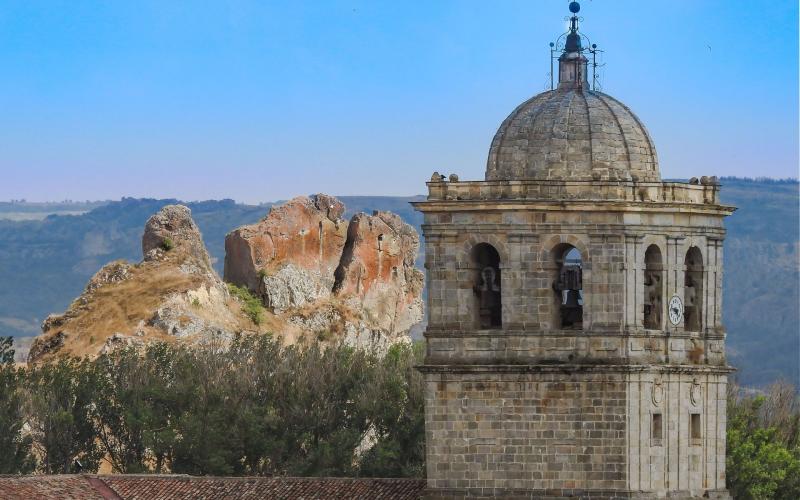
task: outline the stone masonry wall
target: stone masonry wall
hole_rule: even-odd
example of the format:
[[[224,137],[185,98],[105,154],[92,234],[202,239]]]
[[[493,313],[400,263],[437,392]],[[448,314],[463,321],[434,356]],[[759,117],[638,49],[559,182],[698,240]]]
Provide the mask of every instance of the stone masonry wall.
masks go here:
[[[624,375],[604,373],[470,373],[463,374],[427,373],[426,380],[427,475],[430,487],[479,495],[508,494],[514,491],[577,490],[601,490],[627,488],[626,435],[627,388]]]
[[[556,184],[515,182],[431,182],[428,201],[414,204],[424,215],[429,322],[425,334],[426,423],[428,498],[492,497],[535,498],[729,498],[725,489],[725,401],[727,373],[721,310],[723,219],[733,208],[716,205],[717,185]],[[560,263],[571,246],[581,253],[583,321],[562,323],[557,283]],[[476,312],[498,305],[496,295],[488,296],[474,249],[488,244],[497,251],[502,325],[489,328],[476,320]],[[671,324],[666,306],[674,294],[693,306],[694,320]],[[653,254],[657,255],[658,280],[653,278]]]
[[[687,491],[699,497],[705,490],[723,490],[725,486],[725,473],[726,375],[699,371],[692,373],[652,372],[631,374],[628,396],[629,425],[627,426],[630,460],[627,473],[631,490],[646,491]],[[699,415],[699,438],[692,438],[691,422],[692,414]],[[661,438],[654,436],[653,421],[655,413],[661,415]]]

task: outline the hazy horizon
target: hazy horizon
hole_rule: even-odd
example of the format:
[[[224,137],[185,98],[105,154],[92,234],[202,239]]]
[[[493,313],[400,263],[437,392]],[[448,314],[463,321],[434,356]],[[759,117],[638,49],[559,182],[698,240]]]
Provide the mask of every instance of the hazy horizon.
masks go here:
[[[5,69],[0,88],[3,120],[0,199],[54,200],[73,199],[110,200],[125,196],[193,200],[228,198],[250,204],[318,191],[367,196],[410,196],[422,193],[432,172],[457,173],[462,180],[482,180],[490,141],[502,120],[521,102],[549,87],[549,44],[564,30],[567,1],[482,3],[451,1],[421,4],[359,1],[269,6],[244,0],[210,5],[156,2],[118,3],[6,2],[0,12],[0,53]],[[745,2],[654,1],[646,4],[627,0],[618,2],[582,1],[582,31],[603,50],[602,89],[627,104],[651,131],[664,179],[707,175],[787,178],[798,176],[798,3],[790,0]]]
[[[88,204],[110,202],[118,202],[124,199],[172,199],[188,203],[199,203],[209,201],[216,201],[231,200],[238,204],[251,205],[273,204],[286,201],[299,196],[307,196],[320,193],[328,194],[341,198],[396,198],[400,197],[409,198],[427,196],[424,192],[406,195],[370,194],[340,194],[323,190],[318,190],[314,192],[296,193],[284,198],[255,201],[246,201],[223,197],[196,199],[186,199],[174,196],[165,196],[161,197],[145,196],[140,197],[130,196],[122,196],[117,198],[91,199],[82,200],[66,198],[61,200],[53,199],[48,200],[12,199],[0,199],[0,203],[54,204]],[[800,183],[800,179],[793,177],[778,178],[770,177],[734,177],[737,181],[750,182],[757,182]],[[663,179],[667,181],[681,181],[685,179]],[[724,190],[725,179],[722,180],[721,184]]]

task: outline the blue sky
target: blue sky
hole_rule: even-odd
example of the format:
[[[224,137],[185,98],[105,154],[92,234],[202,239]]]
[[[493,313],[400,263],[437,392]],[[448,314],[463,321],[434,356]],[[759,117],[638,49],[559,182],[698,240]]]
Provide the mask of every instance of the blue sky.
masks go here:
[[[251,203],[315,192],[349,195],[407,195],[423,193],[431,172],[458,173],[462,179],[483,179],[488,146],[498,125],[517,104],[547,87],[549,66],[548,43],[564,31],[567,0],[274,2],[238,1],[23,1],[0,1],[0,200],[116,199],[123,196],[172,197],[189,200],[229,197]],[[623,101],[639,115],[654,137],[664,178],[710,175],[798,177],[798,1],[583,0],[581,30],[604,50],[603,90]]]

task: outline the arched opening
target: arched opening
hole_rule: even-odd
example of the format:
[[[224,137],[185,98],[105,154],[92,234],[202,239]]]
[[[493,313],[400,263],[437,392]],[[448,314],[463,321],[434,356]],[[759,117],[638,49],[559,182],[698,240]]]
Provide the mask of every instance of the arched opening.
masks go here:
[[[693,246],[688,250],[685,260],[684,293],[684,329],[688,331],[700,332],[702,323],[703,273],[703,260],[701,252],[698,248]]]
[[[646,329],[662,329],[663,303],[663,268],[661,251],[657,245],[650,245],[645,252],[644,289],[644,295],[643,299],[644,309],[644,317],[643,324]]]
[[[554,251],[554,255],[557,269],[553,287],[555,294],[556,317],[554,318],[556,329],[583,329],[583,311],[584,299],[582,289],[582,274],[583,266],[581,252],[570,244],[560,244]]]
[[[498,328],[502,327],[501,286],[500,259],[498,252],[491,244],[481,243],[472,248],[471,255],[474,272],[473,282],[475,322],[477,328],[481,329]]]

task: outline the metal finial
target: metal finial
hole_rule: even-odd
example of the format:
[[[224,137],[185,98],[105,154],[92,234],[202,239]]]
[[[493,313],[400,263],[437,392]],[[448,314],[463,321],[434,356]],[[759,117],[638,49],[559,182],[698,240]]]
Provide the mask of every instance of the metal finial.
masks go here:
[[[569,5],[569,9],[573,14],[577,14],[580,10],[580,4],[576,1],[571,1]]]

